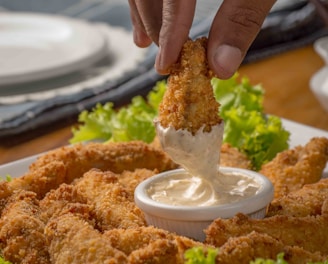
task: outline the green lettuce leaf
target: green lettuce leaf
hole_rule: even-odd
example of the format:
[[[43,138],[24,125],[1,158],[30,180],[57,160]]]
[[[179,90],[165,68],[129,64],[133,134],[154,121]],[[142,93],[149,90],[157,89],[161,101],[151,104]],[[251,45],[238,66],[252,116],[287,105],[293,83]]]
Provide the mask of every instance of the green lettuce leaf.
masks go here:
[[[0,257],[0,264],[11,264],[11,262],[7,261],[2,257]]]
[[[146,101],[143,97],[139,96],[134,97],[129,105],[123,107],[116,111],[113,104],[109,102],[103,105],[99,104],[90,111],[84,111],[80,113],[78,121],[81,122],[79,126],[72,129],[73,136],[70,140],[70,143],[74,143],[93,140],[110,141],[118,142],[123,141],[141,140],[148,143],[152,142],[155,136],[155,128],[153,122],[158,113],[158,107],[162,99],[166,89],[166,81],[161,81],[156,84],[154,88],[147,96]]]
[[[237,148],[248,156],[252,162],[254,169],[259,169],[262,164],[270,160],[278,153],[288,148],[289,133],[282,126],[280,118],[274,116],[264,115],[263,102],[264,91],[261,85],[252,85],[248,79],[244,77],[239,82],[237,74],[228,80],[211,79],[216,100],[220,103],[220,115],[224,120],[225,124],[224,137],[224,141]],[[137,96],[133,98],[130,104],[117,110],[114,109],[114,105],[109,102],[103,105],[98,104],[95,108],[90,111],[83,111],[79,116],[80,125],[72,130],[73,136],[70,141],[72,143],[94,140],[109,141],[123,141],[140,140],[150,143],[154,138],[156,133],[153,121],[158,113],[158,108],[166,90],[166,81],[161,81],[156,83],[155,87],[149,93],[145,100],[142,96]]]
[[[193,247],[185,251],[184,258],[185,256],[185,264],[215,264],[216,262],[216,257],[218,253],[218,249],[210,248],[205,249],[201,247]]]
[[[263,103],[264,89],[259,85],[252,86],[248,79],[244,77],[239,83],[236,75],[227,80],[212,79],[212,83],[216,100],[221,104],[220,109],[220,115],[223,119],[225,123],[224,136],[223,141],[228,143],[237,148],[249,157],[253,165],[254,169],[259,169],[261,165],[271,160],[278,153],[288,148],[288,142],[290,133],[284,129],[280,118],[264,114]]]

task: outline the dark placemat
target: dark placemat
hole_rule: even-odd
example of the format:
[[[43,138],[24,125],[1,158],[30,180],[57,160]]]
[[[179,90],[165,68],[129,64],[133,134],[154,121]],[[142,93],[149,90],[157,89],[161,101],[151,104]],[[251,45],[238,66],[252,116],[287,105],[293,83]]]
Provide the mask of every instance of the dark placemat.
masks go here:
[[[43,127],[56,123],[68,124],[77,121],[78,114],[85,109],[91,109],[97,103],[114,102],[118,106],[128,103],[133,96],[147,94],[157,81],[166,77],[157,74],[153,68],[157,47],[153,46],[147,50],[144,58],[137,68],[128,72],[122,76],[109,81],[98,87],[81,91],[75,94],[58,96],[44,100],[35,101],[31,100],[14,104],[0,105],[0,138],[15,136],[28,131],[37,130]],[[271,12],[265,22],[260,33],[251,47],[243,63],[251,62],[311,43],[318,38],[327,35],[327,30],[324,26],[313,5],[304,1],[296,1],[296,4]],[[18,0],[0,1],[0,6],[12,11],[30,11],[65,15],[85,19],[96,22],[108,23],[109,25],[123,27],[126,31],[131,31],[128,4],[124,1],[96,1],[98,2],[71,0],[60,1],[26,0],[22,1]],[[217,1],[198,1],[196,17],[190,34],[192,38],[208,34],[211,22],[217,8]]]

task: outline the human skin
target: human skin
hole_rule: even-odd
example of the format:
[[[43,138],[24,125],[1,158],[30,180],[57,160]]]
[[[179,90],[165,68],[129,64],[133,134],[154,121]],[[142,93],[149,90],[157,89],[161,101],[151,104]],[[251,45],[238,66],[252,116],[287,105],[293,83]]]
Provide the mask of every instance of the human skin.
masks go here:
[[[260,30],[265,18],[276,1],[272,0],[224,0],[220,6],[213,20],[208,37],[207,59],[210,67],[217,76],[222,79],[230,78],[236,71],[240,65],[254,39]],[[183,45],[187,41],[195,12],[196,0],[129,0],[130,10],[133,27],[134,39],[135,44],[140,47],[147,47],[154,42],[159,48],[155,63],[155,67],[158,73],[163,74],[168,74],[169,67],[176,62]]]

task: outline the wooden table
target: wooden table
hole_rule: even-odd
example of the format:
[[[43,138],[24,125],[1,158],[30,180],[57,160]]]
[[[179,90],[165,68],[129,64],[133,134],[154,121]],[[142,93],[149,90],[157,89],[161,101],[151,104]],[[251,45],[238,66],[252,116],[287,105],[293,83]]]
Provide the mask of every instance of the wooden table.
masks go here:
[[[328,131],[328,113],[321,107],[309,88],[309,81],[312,75],[323,66],[323,62],[319,56],[314,52],[312,46],[309,46],[281,54],[258,62],[242,66],[239,72],[241,76],[248,76],[250,80],[253,84],[261,83],[266,91],[265,95],[264,106],[267,113],[272,114],[304,124]],[[27,141],[22,141],[16,144],[9,144],[5,142],[0,142],[0,165],[9,162],[46,151],[60,146],[67,145],[71,135],[71,124],[70,126],[57,128],[43,133],[42,135]]]

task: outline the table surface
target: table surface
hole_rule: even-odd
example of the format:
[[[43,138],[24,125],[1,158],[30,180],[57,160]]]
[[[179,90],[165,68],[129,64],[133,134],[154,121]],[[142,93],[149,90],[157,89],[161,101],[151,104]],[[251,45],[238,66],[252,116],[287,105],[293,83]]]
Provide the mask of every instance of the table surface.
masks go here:
[[[308,46],[299,49],[286,52],[260,61],[242,66],[239,71],[240,76],[247,76],[253,84],[261,84],[265,90],[264,104],[265,112],[314,127],[328,131],[328,114],[320,105],[311,91],[309,85],[309,81],[313,74],[321,68],[324,64],[322,60],[315,52],[312,46]],[[40,131],[39,136],[26,141],[17,139],[17,143],[0,142],[0,165],[9,162],[62,146],[67,144],[72,135],[71,130],[72,125],[55,128],[44,132]]]

